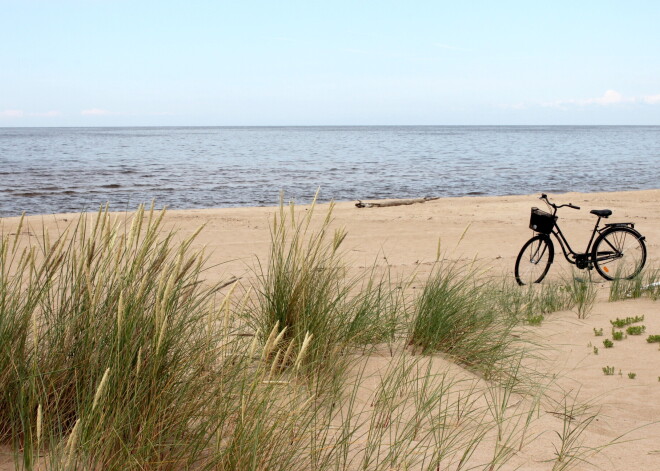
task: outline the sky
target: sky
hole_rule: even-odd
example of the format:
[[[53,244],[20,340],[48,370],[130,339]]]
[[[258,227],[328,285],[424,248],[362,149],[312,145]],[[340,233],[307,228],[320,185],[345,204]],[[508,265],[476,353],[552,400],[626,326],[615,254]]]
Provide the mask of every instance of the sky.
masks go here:
[[[0,127],[23,126],[215,126],[350,125],[660,125],[660,1],[530,1],[363,1],[278,1],[14,0],[0,0]]]

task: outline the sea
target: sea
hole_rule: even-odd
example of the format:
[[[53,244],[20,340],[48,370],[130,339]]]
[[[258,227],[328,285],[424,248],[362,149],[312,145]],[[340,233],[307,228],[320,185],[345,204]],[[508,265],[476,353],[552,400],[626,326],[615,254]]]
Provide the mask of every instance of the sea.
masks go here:
[[[96,210],[107,202],[112,210],[131,210],[141,203],[155,202],[156,206],[175,209],[278,205],[280,195],[299,204],[309,203],[318,188],[320,201],[351,201],[375,199],[581,192],[603,192],[660,188],[660,126],[326,126],[318,127],[125,127],[99,128],[0,128],[0,217]]]

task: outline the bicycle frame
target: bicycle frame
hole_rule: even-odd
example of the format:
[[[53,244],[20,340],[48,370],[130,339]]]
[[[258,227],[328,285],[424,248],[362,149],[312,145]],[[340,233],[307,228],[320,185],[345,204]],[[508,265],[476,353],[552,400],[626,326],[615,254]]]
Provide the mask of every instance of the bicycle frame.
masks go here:
[[[558,223],[557,213],[559,208],[568,207],[578,210],[581,208],[570,203],[558,205],[549,201],[546,194],[542,194],[541,198],[551,209],[551,214],[532,208],[529,227],[535,231],[535,235],[524,244],[517,257],[515,267],[515,273],[517,284],[539,283],[543,280],[553,262],[555,249],[552,240],[553,234],[559,244],[565,259],[579,269],[596,269],[601,276],[607,280],[613,280],[620,276],[627,279],[631,279],[638,274],[643,267],[646,260],[646,248],[643,236],[636,230],[633,223],[629,222],[608,223],[601,226],[601,219],[609,217],[612,213],[610,209],[590,210],[597,218],[584,252],[574,251]],[[614,260],[614,265],[605,266]],[[634,239],[626,239],[629,235]],[[541,268],[535,269],[535,264]]]
[[[586,262],[591,262],[594,260],[590,260],[592,245],[595,239],[596,235],[601,233],[604,229],[602,228],[599,229],[599,225],[601,218],[599,217],[592,232],[588,245],[583,253],[577,252],[573,250],[557,223],[553,228],[552,233],[558,241],[566,260],[570,263],[576,265]],[[555,208],[553,216],[557,211]]]
[[[634,224],[630,223],[619,223],[607,224],[603,227],[599,229],[599,225],[602,218],[599,216],[593,229],[588,245],[583,253],[574,251],[563,233],[556,222],[551,233],[557,240],[567,261],[581,269],[587,268],[591,269],[595,261],[603,261],[616,258],[617,254],[615,246],[611,248],[616,252],[609,252],[600,256],[593,257],[592,246],[597,235],[610,228],[616,226],[625,226],[634,229]],[[554,208],[552,216],[556,216],[558,208]],[[644,236],[639,236],[643,240]]]

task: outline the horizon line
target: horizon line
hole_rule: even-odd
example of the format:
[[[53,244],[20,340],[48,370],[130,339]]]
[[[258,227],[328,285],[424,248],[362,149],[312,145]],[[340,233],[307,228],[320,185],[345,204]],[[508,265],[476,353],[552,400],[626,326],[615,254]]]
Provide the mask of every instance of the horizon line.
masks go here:
[[[87,129],[122,128],[310,128],[363,127],[660,127],[660,124],[261,124],[243,125],[239,124],[231,125],[148,125],[92,125],[44,126],[0,126],[0,129]]]

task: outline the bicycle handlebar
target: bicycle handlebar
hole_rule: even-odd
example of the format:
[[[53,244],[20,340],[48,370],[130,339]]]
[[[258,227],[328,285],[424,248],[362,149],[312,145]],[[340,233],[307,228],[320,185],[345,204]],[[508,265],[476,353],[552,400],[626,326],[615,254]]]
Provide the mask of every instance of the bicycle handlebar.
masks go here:
[[[566,204],[558,205],[555,204],[550,202],[546,194],[542,194],[540,198],[538,198],[545,201],[545,202],[556,210],[563,207],[568,207],[574,209],[579,210],[582,209],[578,206],[574,205],[571,203]]]

